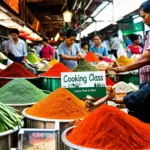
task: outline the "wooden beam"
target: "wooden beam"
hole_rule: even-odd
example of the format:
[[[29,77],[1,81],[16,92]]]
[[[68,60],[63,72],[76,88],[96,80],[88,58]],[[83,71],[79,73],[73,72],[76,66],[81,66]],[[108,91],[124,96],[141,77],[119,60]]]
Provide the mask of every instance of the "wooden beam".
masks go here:
[[[40,21],[41,24],[60,24],[65,22],[63,20],[59,20],[55,21],[50,20],[48,21],[42,21],[44,22]]]

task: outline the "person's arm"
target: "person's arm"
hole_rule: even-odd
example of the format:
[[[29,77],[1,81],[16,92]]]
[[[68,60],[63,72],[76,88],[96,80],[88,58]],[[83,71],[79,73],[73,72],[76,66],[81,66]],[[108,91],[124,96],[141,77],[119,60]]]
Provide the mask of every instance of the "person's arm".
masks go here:
[[[132,63],[126,66],[122,67],[118,66],[120,67],[114,68],[113,69],[114,71],[118,73],[121,72],[131,71],[137,69],[138,69],[146,65],[150,64],[150,50],[145,50],[143,54],[141,55],[139,59],[138,59]]]
[[[79,55],[75,56],[69,56],[64,53],[64,50],[62,45],[60,45],[58,49],[58,53],[61,59],[66,60],[80,61],[81,59],[81,57]]]
[[[58,55],[62,58],[61,59],[67,60],[80,61],[82,58],[79,56],[70,56],[63,54]]]
[[[23,56],[24,56],[22,61],[20,62],[23,63],[24,63],[27,58],[27,50],[25,42],[23,44]]]
[[[141,109],[142,105],[145,105],[145,102],[150,99],[150,81],[149,81],[144,84],[143,85],[138,91],[134,92],[132,92],[126,95],[123,99],[123,101],[126,106],[129,110],[136,111]]]
[[[88,101],[85,103],[86,107],[91,108],[93,107],[96,108],[100,106],[106,102],[111,100],[115,98],[115,89],[113,89],[111,88],[108,94],[104,97],[94,103],[93,103],[89,101]]]

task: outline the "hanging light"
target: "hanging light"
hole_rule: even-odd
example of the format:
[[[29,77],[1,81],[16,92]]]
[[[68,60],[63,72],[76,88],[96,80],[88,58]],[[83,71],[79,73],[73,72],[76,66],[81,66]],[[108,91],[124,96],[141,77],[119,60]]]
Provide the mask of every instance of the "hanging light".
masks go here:
[[[64,22],[71,22],[72,17],[72,13],[68,10],[66,10],[63,14]]]

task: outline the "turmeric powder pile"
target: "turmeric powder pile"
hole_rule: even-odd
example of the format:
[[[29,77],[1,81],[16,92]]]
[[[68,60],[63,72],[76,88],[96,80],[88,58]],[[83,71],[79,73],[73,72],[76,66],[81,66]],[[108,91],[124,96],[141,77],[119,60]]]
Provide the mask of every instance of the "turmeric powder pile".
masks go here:
[[[32,116],[49,119],[78,119],[85,118],[88,114],[89,113],[87,109],[85,107],[84,102],[80,100],[75,96],[67,90],[64,88],[59,88],[56,90],[47,97],[34,105],[31,107],[27,109],[26,113]]]
[[[125,57],[126,56],[121,56],[115,61],[121,66],[125,66],[133,62],[135,60]]]

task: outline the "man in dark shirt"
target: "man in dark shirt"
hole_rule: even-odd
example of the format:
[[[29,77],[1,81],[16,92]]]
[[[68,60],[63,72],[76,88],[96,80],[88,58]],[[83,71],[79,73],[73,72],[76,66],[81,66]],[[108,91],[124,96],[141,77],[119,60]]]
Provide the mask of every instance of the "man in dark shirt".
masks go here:
[[[127,93],[127,95],[123,97],[123,99],[118,100],[114,99],[116,94],[115,93],[115,89],[111,89],[109,93],[103,98],[94,103],[88,101],[86,102],[86,106],[90,108],[97,107],[98,107],[108,101],[114,101],[116,103],[122,104],[124,103],[129,111],[129,115],[130,114],[136,117],[142,121],[148,123],[150,123],[150,90],[150,81],[148,81],[140,85],[140,87],[138,91],[134,92]]]

